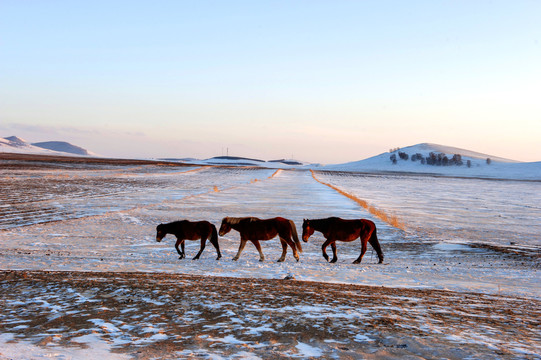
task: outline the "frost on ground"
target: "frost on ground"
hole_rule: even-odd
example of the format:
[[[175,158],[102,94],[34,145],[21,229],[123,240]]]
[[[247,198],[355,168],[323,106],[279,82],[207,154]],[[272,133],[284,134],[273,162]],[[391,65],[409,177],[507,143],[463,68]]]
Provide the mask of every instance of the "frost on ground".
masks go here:
[[[11,341],[20,341],[38,345],[50,353],[65,349],[82,351],[88,346],[111,350],[111,358],[128,356],[138,359],[198,357],[205,358],[338,358],[342,359],[373,358],[446,358],[450,359],[535,358],[539,356],[541,305],[539,301],[488,295],[431,290],[398,289],[355,285],[275,280],[160,274],[3,271],[0,275],[1,314],[0,331],[11,336],[0,338],[7,350]],[[0,356],[9,357],[5,350],[0,350]]]
[[[28,162],[8,160],[0,169],[0,230],[0,359],[57,358],[199,358],[216,359],[287,358],[540,358],[539,228],[541,212],[537,199],[541,183],[411,177],[347,175],[317,172],[317,178],[351,195],[353,199],[315,180],[309,171],[248,168],[181,167],[170,164],[133,163]],[[300,261],[295,262],[289,250],[285,263],[275,263],[282,251],[277,239],[261,243],[267,260],[259,263],[256,249],[249,243],[238,262],[231,261],[240,243],[236,231],[219,238],[223,259],[216,261],[214,248],[209,244],[198,261],[178,259],[171,234],[158,244],[155,239],[155,225],[180,219],[207,220],[218,226],[224,216],[286,217],[294,221],[300,234],[303,218],[339,217],[372,219],[376,224],[386,261],[380,266],[370,248],[360,265],[351,265],[360,253],[360,242],[338,243],[338,263],[328,264],[321,255],[322,234],[317,233],[304,243]],[[404,228],[396,228],[380,218],[370,207],[398,217]],[[199,241],[185,243],[188,259],[199,251]],[[354,199],[367,200],[368,210]],[[433,191],[426,197],[426,185]],[[460,185],[470,191],[463,195]]]

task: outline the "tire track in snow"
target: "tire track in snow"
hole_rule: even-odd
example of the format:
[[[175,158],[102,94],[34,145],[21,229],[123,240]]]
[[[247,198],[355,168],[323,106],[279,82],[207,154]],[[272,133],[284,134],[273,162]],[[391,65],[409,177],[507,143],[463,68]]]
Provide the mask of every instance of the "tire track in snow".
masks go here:
[[[310,169],[313,179],[319,183],[331,188],[339,193],[344,196],[352,200],[362,207],[369,211],[373,215],[392,226],[401,230],[405,230],[405,224],[399,220],[396,216],[392,215],[388,215],[386,212],[371,205],[367,201],[360,199],[352,194],[348,193],[337,187],[328,183],[322,181],[317,178],[314,171]]]

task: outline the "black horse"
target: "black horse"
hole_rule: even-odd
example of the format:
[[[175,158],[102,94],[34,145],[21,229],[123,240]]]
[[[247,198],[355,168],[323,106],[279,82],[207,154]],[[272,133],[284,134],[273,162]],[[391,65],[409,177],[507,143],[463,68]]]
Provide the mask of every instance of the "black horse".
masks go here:
[[[217,231],[216,227],[208,221],[203,221],[193,222],[186,220],[182,220],[158,225],[156,229],[157,231],[156,239],[158,243],[168,234],[172,234],[176,236],[177,240],[175,246],[177,251],[180,256],[179,259],[183,259],[185,257],[184,246],[184,240],[196,240],[201,239],[201,246],[199,251],[193,260],[197,260],[205,248],[207,238],[216,249],[218,256],[216,260],[221,259],[221,253],[219,247]],[[181,250],[179,250],[179,245],[181,246]]]
[[[329,258],[326,252],[327,245],[331,245],[333,253],[333,259],[329,262],[333,263],[337,261],[336,241],[350,242],[360,238],[361,242],[361,255],[352,263],[356,264],[360,263],[367,249],[367,245],[368,241],[376,251],[379,259],[379,263],[383,263],[384,256],[378,240],[376,226],[372,221],[365,219],[346,220],[336,217],[321,219],[305,219],[303,222],[303,229],[302,238],[305,243],[315,231],[321,232],[326,239],[322,247],[323,256],[328,262]]]

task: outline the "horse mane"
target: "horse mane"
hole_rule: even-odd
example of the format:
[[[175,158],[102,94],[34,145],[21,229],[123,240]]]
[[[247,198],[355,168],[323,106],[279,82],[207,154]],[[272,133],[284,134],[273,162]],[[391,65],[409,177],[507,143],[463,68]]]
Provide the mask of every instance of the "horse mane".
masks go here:
[[[226,217],[225,219],[228,224],[234,225],[240,223],[241,221],[248,220],[248,222],[250,222],[260,220],[256,217]]]

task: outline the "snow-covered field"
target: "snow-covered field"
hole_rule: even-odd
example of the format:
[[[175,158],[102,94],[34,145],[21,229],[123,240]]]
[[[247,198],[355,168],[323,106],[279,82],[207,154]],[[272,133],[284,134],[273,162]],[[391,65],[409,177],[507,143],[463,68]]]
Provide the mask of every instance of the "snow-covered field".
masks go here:
[[[292,274],[296,280],[415,289],[434,289],[531,299],[535,312],[539,310],[540,291],[539,262],[541,211],[541,182],[454,179],[419,176],[360,175],[320,172],[248,168],[136,166],[110,167],[64,166],[58,169],[4,166],[0,170],[0,269],[5,270],[23,270],[160,273],[202,275],[242,278],[280,279]],[[173,246],[174,238],[169,234],[160,244],[155,241],[155,225],[180,219],[207,220],[219,227],[221,219],[226,216],[285,217],[295,221],[300,236],[302,219],[335,216],[347,218],[368,218],[376,223],[385,258],[384,265],[379,265],[370,247],[361,265],[350,264],[360,253],[360,242],[338,243],[338,264],[328,264],[321,255],[322,234],[317,233],[304,243],[300,261],[296,263],[290,251],[284,263],[276,263],[282,250],[277,239],[261,243],[267,261],[259,263],[256,249],[249,243],[238,262],[230,261],[238,249],[239,235],[234,231],[219,239],[224,258],[216,262],[214,248],[209,243],[199,261],[188,260],[199,250],[199,241],[186,242],[187,259],[179,260]],[[300,341],[290,355],[325,356],[321,351]],[[19,353],[20,342],[11,343],[9,333],[0,338],[2,348],[13,349],[8,354]],[[509,356],[541,356],[530,344]],[[403,226],[397,228],[382,220],[381,212],[395,216]],[[113,344],[98,349],[112,358],[116,356],[108,350]],[[367,201],[372,211],[361,206],[355,199]],[[348,197],[323,183],[331,184],[352,196]],[[96,323],[97,328],[107,328],[110,324]],[[148,337],[159,341],[159,332]],[[239,358],[254,356],[248,352]]]
[[[541,244],[541,181],[502,181],[473,178],[438,177],[417,175],[376,175],[349,173],[321,172],[316,175],[321,181],[337,187],[383,210],[395,215],[400,222],[404,223],[404,228],[409,235],[421,237],[425,243],[429,241],[461,244],[488,245],[496,247],[539,253]]]

